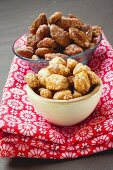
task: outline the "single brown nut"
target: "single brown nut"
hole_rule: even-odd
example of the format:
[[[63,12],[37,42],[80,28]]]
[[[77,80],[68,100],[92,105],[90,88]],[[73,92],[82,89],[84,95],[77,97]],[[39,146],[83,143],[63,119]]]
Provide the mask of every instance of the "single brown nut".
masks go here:
[[[30,50],[34,52],[34,51],[33,47],[27,46],[26,45],[26,49]]]
[[[50,32],[51,36],[55,41],[56,43],[64,47],[68,46],[69,45],[71,41],[69,35],[70,34],[66,31],[63,30],[65,29],[63,29],[58,26],[54,24],[50,25]]]
[[[44,59],[45,54],[54,52],[56,51],[49,48],[38,48],[35,52],[36,55],[40,57],[43,57]]]
[[[70,90],[61,90],[63,91],[59,91],[54,94],[53,99],[56,100],[68,100],[73,98],[73,96]]]
[[[68,14],[68,17],[71,18],[75,18],[81,21],[83,25],[85,24],[79,17],[72,14]]]
[[[33,55],[31,59],[35,60],[39,60],[40,59],[37,55]]]
[[[62,13],[60,12],[56,12],[52,15],[51,15],[48,21],[49,24],[54,24],[61,19],[62,15]]]
[[[88,48],[90,44],[87,36],[84,32],[77,30],[79,29],[73,28],[69,28],[69,34],[71,39],[74,40],[75,44],[76,44],[81,47],[84,48]]]
[[[70,18],[68,17],[62,17],[61,20],[60,20],[55,24],[57,25],[64,29],[65,30],[67,30],[72,27],[79,28],[83,25],[83,22],[79,19],[74,17]]]
[[[57,23],[56,21],[56,25],[57,25],[65,30],[68,30],[70,28],[71,24],[71,19],[66,17],[62,17],[61,20],[60,19]]]
[[[34,53],[33,51],[28,49],[25,47],[23,48],[18,48],[16,51],[17,54],[23,57],[27,58],[31,58]]]
[[[74,81],[72,80],[74,80],[74,76],[67,76],[67,79],[70,87],[72,87],[74,85]]]
[[[38,78],[41,85],[45,87],[46,85],[46,79],[45,81],[46,77],[47,77],[51,75],[50,71],[46,68],[42,68],[38,73]]]
[[[36,50],[38,41],[36,40],[36,36],[32,34],[28,34],[27,38],[27,42],[26,46],[31,47],[33,47],[34,50]]]
[[[24,78],[25,82],[32,88],[40,87],[40,82],[39,82],[37,74],[31,73],[27,73]]]
[[[46,60],[50,60],[56,57],[64,58],[69,57],[67,55],[60,53],[48,53],[50,54],[45,54],[45,58]]]
[[[45,37],[49,37],[50,35],[50,31],[49,27],[45,24],[42,25],[41,24],[36,32],[36,40],[39,42],[45,38]]]
[[[81,72],[75,75],[74,80],[74,85],[75,91],[76,89],[79,93],[84,94],[85,94],[89,91],[90,87],[90,83],[87,73],[85,71],[81,71]]]
[[[74,89],[73,98],[77,98],[82,96],[82,94],[75,90]]]
[[[102,28],[98,26],[94,25],[96,26],[92,26],[92,27],[93,36],[92,34],[93,38],[99,37],[102,32]]]
[[[87,65],[82,65],[84,64],[80,63],[78,64],[77,64],[73,71],[73,74],[74,76],[79,73],[83,71],[85,71],[86,73],[91,70],[90,69]]]
[[[53,39],[51,38],[44,38],[44,39],[40,41],[37,45],[37,48],[41,48],[45,47],[46,48],[57,49],[57,45]]]
[[[35,34],[40,25],[47,24],[47,19],[45,14],[43,13],[41,13],[36,20],[32,23],[31,27],[29,27],[29,32],[33,34]]]
[[[61,75],[56,74],[52,74],[46,78],[46,88],[53,91],[64,90],[68,88],[68,83],[67,78]]]
[[[49,60],[49,65],[60,64],[64,65],[65,66],[66,66],[66,62],[63,58],[59,57],[57,57],[53,58],[50,62]]]
[[[89,41],[93,40],[92,39],[93,32],[92,27],[91,25],[85,24],[79,29],[82,31],[87,35]]]
[[[28,28],[30,33],[34,35],[35,35],[37,29],[34,24],[32,25]]]
[[[53,98],[52,92],[49,90],[45,88],[40,88],[39,91],[40,96],[51,99]]]
[[[53,74],[57,74],[65,76],[65,77],[69,75],[70,71],[67,67],[61,64],[52,64],[54,65],[50,65],[47,67],[49,71]]]
[[[90,82],[91,85],[100,84],[100,80],[98,76],[92,71],[89,71],[87,72]]]
[[[78,63],[76,60],[68,58],[67,61],[67,66],[72,72],[73,70],[77,65]]]
[[[68,56],[72,56],[77,54],[83,52],[83,49],[75,44],[71,44],[64,49],[64,53],[68,55]]]

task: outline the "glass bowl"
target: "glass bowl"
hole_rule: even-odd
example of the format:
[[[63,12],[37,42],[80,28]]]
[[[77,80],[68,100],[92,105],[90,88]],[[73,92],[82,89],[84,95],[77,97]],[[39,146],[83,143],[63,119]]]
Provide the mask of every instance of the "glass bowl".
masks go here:
[[[14,54],[19,58],[25,61],[26,63],[27,61],[27,63],[31,69],[37,73],[40,69],[46,67],[48,64],[49,60],[39,59],[35,60],[23,57],[18,54],[17,54],[16,50],[19,48],[22,48],[26,46],[27,38],[27,34],[25,34],[21,36],[14,42],[12,49]],[[99,38],[97,40],[97,44],[93,47],[82,52],[73,56],[66,57],[65,59],[70,58],[74,59],[81,63],[86,64],[87,64],[89,60],[92,56],[95,50],[100,43],[102,39],[102,33]]]

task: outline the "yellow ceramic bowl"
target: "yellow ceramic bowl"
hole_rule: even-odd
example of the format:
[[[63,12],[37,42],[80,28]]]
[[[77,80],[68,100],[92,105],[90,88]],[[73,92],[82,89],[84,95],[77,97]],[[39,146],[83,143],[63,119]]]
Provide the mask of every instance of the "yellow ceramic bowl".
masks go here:
[[[77,98],[69,100],[56,100],[44,98],[38,95],[27,85],[26,88],[28,98],[33,105],[36,111],[45,118],[45,119],[54,124],[62,126],[67,126],[74,125],[82,121],[88,117],[92,112],[95,108],[100,99],[100,98],[102,91],[102,82],[100,85],[95,88],[92,92],[84,96]]]

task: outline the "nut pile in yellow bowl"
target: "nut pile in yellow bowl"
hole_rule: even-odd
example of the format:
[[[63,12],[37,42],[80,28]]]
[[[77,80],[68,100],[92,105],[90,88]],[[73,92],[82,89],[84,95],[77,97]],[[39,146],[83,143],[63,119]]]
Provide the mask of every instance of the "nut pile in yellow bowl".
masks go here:
[[[38,74],[31,73],[27,73],[25,76],[25,80],[30,87],[39,95],[46,98],[57,100],[67,100],[75,98],[80,97],[87,94],[91,92],[91,91],[96,85],[100,84],[100,80],[98,76],[87,66],[77,62],[77,61],[73,59],[69,59],[65,60],[63,58],[59,57],[56,57],[49,61],[49,65],[45,68],[42,68],[38,73]]]

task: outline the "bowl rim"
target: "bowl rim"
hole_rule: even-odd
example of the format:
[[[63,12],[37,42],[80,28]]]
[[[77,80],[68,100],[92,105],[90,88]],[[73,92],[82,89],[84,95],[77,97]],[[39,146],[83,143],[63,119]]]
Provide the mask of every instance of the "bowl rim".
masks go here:
[[[22,37],[28,34],[29,33],[24,33],[26,34],[22,34],[20,37],[15,40],[12,46],[12,50],[15,55],[21,59],[31,62],[37,63],[35,62],[41,62],[45,63],[50,61],[51,59],[50,60],[40,59],[35,60],[33,59],[26,58],[22,56],[17,54],[14,47],[16,42]],[[84,51],[73,56],[69,56],[64,58],[65,59],[71,58],[72,60],[73,58],[76,59],[77,57],[81,57],[80,56],[88,53],[91,52],[97,48],[97,47],[100,43],[102,39],[102,32],[100,35],[100,38],[97,44],[93,47],[89,49],[87,49]]]
[[[100,84],[97,85],[92,92],[91,92],[86,95],[76,98],[68,100],[57,100],[45,98],[35,93],[31,87],[30,87],[27,83],[26,88],[27,95],[30,91],[31,96],[32,94],[34,98],[37,99],[38,98],[42,100],[43,101],[45,101],[49,103],[61,103],[59,104],[63,103],[67,103],[70,104],[68,103],[78,102],[82,101],[91,97],[93,97],[99,92],[103,93],[102,92],[102,82],[100,79]]]

